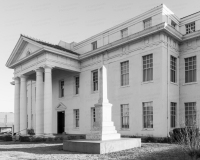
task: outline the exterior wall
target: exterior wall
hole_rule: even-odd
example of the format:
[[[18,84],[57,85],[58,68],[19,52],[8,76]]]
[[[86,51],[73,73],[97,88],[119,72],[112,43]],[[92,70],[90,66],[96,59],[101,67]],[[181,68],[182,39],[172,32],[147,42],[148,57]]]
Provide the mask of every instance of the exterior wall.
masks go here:
[[[7,127],[11,127],[12,128],[14,124],[14,114],[11,112],[0,112],[0,132],[6,132],[11,130],[9,128],[7,131]]]
[[[183,126],[184,122],[185,124],[185,103],[190,102],[196,102],[197,110],[197,122],[199,126],[200,124],[200,114],[199,116],[200,110],[200,106],[199,108],[200,100],[200,91],[199,93],[200,87],[200,69],[199,71],[200,65],[200,40],[198,39],[193,39],[189,41],[184,43],[181,45],[180,64],[180,71],[179,69],[180,77],[180,82],[179,80],[180,86],[180,103],[179,107],[180,107],[179,113],[180,111],[180,116],[179,120]],[[196,61],[197,67],[196,65],[197,71],[197,81],[192,83],[185,83],[185,61],[184,59],[188,57],[193,57],[191,56],[196,56]]]

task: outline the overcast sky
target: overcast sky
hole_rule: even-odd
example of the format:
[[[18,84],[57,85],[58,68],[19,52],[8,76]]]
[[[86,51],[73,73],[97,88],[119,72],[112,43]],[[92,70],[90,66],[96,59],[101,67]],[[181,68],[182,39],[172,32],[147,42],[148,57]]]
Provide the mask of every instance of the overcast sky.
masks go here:
[[[5,65],[21,34],[23,34],[40,39],[44,41],[56,44],[61,40],[68,42],[79,42],[89,37],[113,26],[127,20],[153,8],[163,3],[170,9],[180,18],[186,16],[195,12],[200,11],[200,0],[162,0],[164,1],[156,0],[0,0],[0,112],[14,112],[14,87],[9,83],[12,81],[13,73],[13,69],[8,69]]]

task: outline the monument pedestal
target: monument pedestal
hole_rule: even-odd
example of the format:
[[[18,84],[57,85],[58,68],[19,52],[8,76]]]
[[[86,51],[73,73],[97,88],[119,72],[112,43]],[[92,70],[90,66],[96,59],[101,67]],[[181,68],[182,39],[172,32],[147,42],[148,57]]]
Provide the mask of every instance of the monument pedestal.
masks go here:
[[[137,147],[141,147],[141,139],[139,138],[120,138],[122,139],[110,140],[99,141],[95,140],[67,140],[63,141],[63,150],[82,153],[97,154],[102,154],[106,153],[115,152],[119,151],[133,148]]]

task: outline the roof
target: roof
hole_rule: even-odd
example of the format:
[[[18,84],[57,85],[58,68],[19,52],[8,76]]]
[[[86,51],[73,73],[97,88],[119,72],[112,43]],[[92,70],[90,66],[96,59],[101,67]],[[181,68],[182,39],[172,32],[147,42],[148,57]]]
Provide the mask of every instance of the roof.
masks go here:
[[[31,37],[26,36],[21,34],[21,36],[22,36],[33,41],[43,45],[57,49],[63,51],[71,53],[77,55],[81,55],[68,49],[62,47],[58,45],[53,44],[39,40]]]

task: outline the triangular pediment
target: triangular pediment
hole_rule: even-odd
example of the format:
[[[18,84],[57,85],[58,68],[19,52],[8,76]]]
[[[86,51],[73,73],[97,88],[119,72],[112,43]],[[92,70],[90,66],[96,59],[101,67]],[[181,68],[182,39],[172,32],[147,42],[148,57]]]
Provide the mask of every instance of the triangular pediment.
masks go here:
[[[56,110],[66,110],[68,108],[61,102],[56,106]]]

